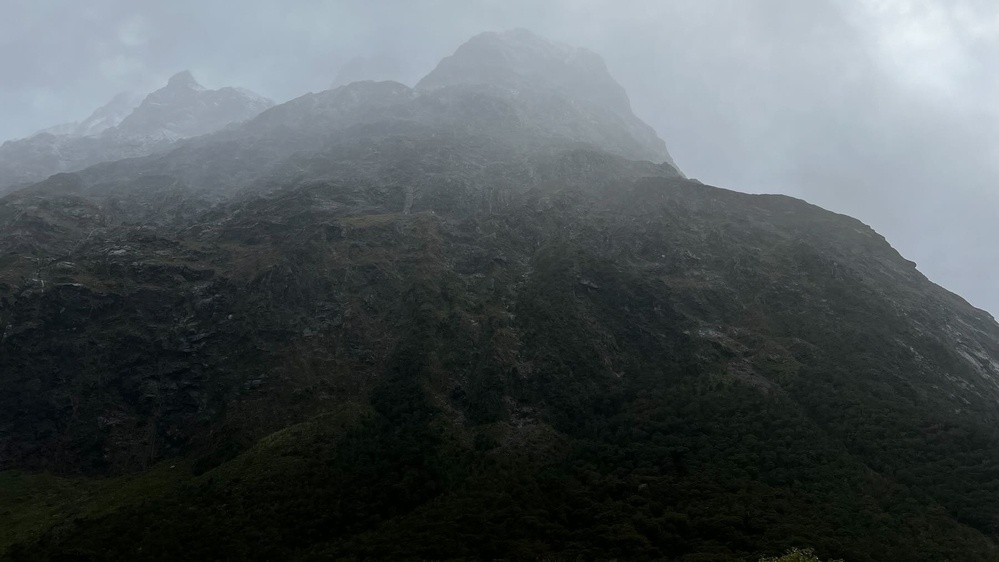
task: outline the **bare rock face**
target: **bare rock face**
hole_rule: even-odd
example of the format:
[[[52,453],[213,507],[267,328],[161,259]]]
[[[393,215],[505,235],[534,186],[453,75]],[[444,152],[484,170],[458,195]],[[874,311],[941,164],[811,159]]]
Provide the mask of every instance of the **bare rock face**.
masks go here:
[[[0,193],[41,180],[55,173],[76,171],[98,163],[148,155],[168,149],[175,141],[216,131],[228,125],[254,117],[274,103],[247,90],[228,87],[209,91],[197,83],[190,72],[184,71],[172,77],[166,86],[150,94],[140,103],[130,94],[120,94],[82,122],[55,126],[29,138],[5,142],[0,148]]]

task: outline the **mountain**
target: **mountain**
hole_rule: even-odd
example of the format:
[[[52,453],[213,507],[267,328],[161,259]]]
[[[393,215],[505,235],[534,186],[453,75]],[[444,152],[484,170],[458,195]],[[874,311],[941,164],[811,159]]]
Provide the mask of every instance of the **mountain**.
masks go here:
[[[96,110],[87,118],[81,122],[65,123],[44,129],[32,136],[48,134],[60,137],[91,137],[96,136],[108,129],[116,126],[138,106],[142,99],[129,92],[122,92],[114,97],[111,101]]]
[[[810,545],[820,556],[859,560],[999,560],[999,408],[999,323],[929,280],[867,225],[787,196],[743,194],[686,179],[647,136],[597,56],[517,31],[476,36],[413,88],[392,82],[360,82],[297,98],[219,132],[179,141],[163,152],[54,176],[0,198],[0,556],[11,560],[276,559],[584,559],[751,560]]]
[[[55,173],[79,170],[98,163],[146,155],[168,149],[175,140],[206,134],[255,116],[273,103],[247,90],[232,88],[207,90],[198,84],[190,73],[185,71],[173,76],[166,86],[148,95],[141,103],[128,93],[120,94],[80,123],[58,125],[26,139],[5,142],[0,148],[0,193],[41,180]]]
[[[273,105],[271,101],[245,89],[227,87],[216,90],[207,90],[198,83],[188,70],[172,76],[166,86],[148,95],[138,107],[110,131],[110,135],[131,138],[161,138],[172,140],[203,135],[219,130],[232,123],[237,123],[251,118]]]
[[[134,111],[137,106],[141,103],[142,99],[128,92],[124,92],[116,96],[107,104],[99,108],[77,126],[72,134],[79,137],[96,136],[118,125]]]
[[[363,81],[300,97],[270,109],[242,125],[181,143],[177,150],[158,153],[140,162],[128,162],[80,174],[84,184],[116,182],[127,184],[142,175],[169,175],[207,196],[229,196],[235,190],[264,189],[298,175],[324,176],[343,173],[343,166],[356,167],[361,158],[388,162],[377,150],[399,151],[398,138],[417,138],[427,145],[409,147],[410,152],[423,154],[428,172],[445,174],[454,169],[441,158],[451,158],[440,150],[427,154],[431,145],[463,144],[471,152],[469,164],[489,184],[490,166],[505,162],[538,160],[571,149],[596,149],[627,158],[649,160],[663,165],[672,174],[679,174],[662,140],[631,112],[627,95],[608,73],[602,59],[588,51],[556,45],[524,31],[481,34],[464,45],[413,88],[394,82]],[[507,64],[507,72],[480,73],[455,71],[465,66],[477,69],[482,44],[487,50],[502,47],[519,55],[502,58]],[[377,163],[357,171],[371,181],[385,181]],[[417,209],[422,192],[440,186],[413,187]],[[533,54],[541,59],[534,65],[523,63]],[[469,170],[462,170],[456,181],[466,181]]]
[[[516,105],[522,119],[547,132],[558,132],[585,142],[596,143],[610,152],[634,159],[645,159],[675,165],[663,141],[659,139],[652,128],[633,115],[627,93],[610,75],[602,58],[588,50],[549,42],[524,29],[499,33],[491,32],[478,35],[463,45],[453,55],[442,60],[438,67],[417,84],[416,90],[429,91],[451,88],[464,89],[487,88],[492,93]]]

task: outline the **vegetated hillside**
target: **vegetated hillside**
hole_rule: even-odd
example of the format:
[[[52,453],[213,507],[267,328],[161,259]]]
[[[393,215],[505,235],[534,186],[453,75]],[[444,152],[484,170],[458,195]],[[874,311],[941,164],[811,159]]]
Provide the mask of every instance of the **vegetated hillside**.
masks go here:
[[[0,555],[13,560],[79,559],[584,558],[750,560],[810,545],[824,560],[997,560],[999,324],[925,278],[867,225],[788,197],[742,194],[686,180],[671,165],[634,161],[566,132],[544,135],[486,110],[517,105],[494,88],[457,91],[449,108],[424,113],[440,98],[384,83],[357,85],[294,100],[237,129],[155,158],[107,165],[53,178],[0,200],[0,460]],[[204,184],[210,170],[242,166],[261,171],[242,186],[230,176],[214,191]],[[328,119],[325,140],[287,116]],[[483,120],[456,131],[454,107]],[[288,155],[277,146],[297,138],[297,150]]]

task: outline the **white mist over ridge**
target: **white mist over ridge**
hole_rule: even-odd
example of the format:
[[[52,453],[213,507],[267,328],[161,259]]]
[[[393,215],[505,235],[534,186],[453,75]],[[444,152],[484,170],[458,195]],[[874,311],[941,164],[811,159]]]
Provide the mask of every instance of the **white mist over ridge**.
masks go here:
[[[577,135],[583,140],[614,147],[612,152],[630,157],[675,165],[664,143],[652,128],[635,116],[625,89],[611,76],[603,59],[597,54],[589,50],[551,42],[525,29],[516,29],[503,32],[488,32],[477,35],[459,47],[454,54],[445,58],[414,87],[418,91],[434,91],[450,87],[486,85],[521,104],[532,106],[534,110],[529,117],[542,128],[565,131],[566,135]],[[595,124],[593,131],[582,130],[581,124]],[[555,100],[568,100],[568,106],[560,106]],[[608,142],[596,140],[605,134]]]
[[[53,126],[28,138],[8,141],[0,145],[0,193],[13,187],[41,180],[55,173],[75,171],[98,163],[145,155],[168,149],[174,141],[214,132],[230,124],[248,120],[273,105],[271,101],[247,89],[227,87],[212,91],[201,86],[189,71],[183,71],[172,76],[166,85],[142,98],[130,93],[120,93],[81,122]]]

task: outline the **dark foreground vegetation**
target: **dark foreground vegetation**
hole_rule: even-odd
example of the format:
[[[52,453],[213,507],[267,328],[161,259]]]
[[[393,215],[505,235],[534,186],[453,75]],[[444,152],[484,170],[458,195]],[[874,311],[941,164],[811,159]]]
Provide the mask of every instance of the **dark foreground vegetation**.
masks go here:
[[[785,198],[740,195],[675,179],[642,180],[595,206],[590,195],[574,189],[529,193],[502,212],[454,220],[427,213],[324,217],[264,241],[231,239],[228,226],[183,258],[156,259],[159,278],[134,263],[99,289],[62,285],[15,300],[15,314],[34,314],[39,331],[8,336],[1,360],[8,381],[34,390],[4,395],[7,422],[36,428],[21,450],[23,464],[61,473],[83,465],[94,477],[63,478],[7,472],[1,481],[3,537],[8,559],[322,559],[330,557],[501,558],[627,558],[744,561],[808,544],[823,556],[856,560],[993,560],[998,450],[986,403],[955,408],[955,397],[935,392],[934,369],[970,370],[953,353],[907,327],[905,315],[888,311],[877,267],[907,264],[861,224]],[[134,362],[114,377],[92,343],[105,330],[166,343],[173,319],[150,323],[149,306],[187,307],[202,327],[178,336],[209,342],[178,359],[225,374],[206,382],[161,370],[165,349],[147,357],[122,339],[107,340],[113,354],[135,354]],[[79,401],[75,418],[58,404],[61,382],[41,356],[73,370]],[[286,193],[279,208],[303,217],[333,185]],[[57,299],[68,289],[117,304],[72,311]],[[200,310],[190,291],[203,277],[218,302]],[[81,423],[84,412],[121,417],[117,424]],[[858,243],[882,252],[838,263]],[[950,298],[909,269],[928,298]],[[236,217],[273,208],[273,199],[249,203]],[[60,439],[44,440],[38,426],[64,424]],[[117,265],[104,259],[78,268],[94,275]],[[140,295],[157,290],[174,300],[150,304]],[[137,470],[108,481],[96,476]],[[905,345],[924,345],[921,359]],[[811,240],[800,234],[822,224]],[[269,326],[268,342],[254,341]]]

